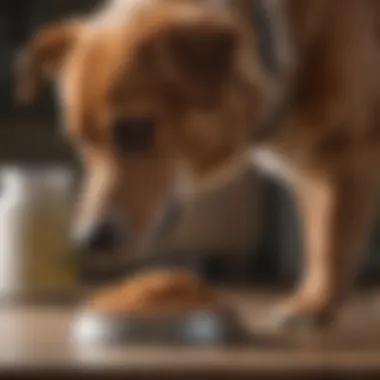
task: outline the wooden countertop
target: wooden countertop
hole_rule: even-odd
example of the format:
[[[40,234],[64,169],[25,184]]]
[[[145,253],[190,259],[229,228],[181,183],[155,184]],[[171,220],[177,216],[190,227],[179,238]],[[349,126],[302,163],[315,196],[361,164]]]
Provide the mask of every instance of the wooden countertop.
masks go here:
[[[338,325],[329,331],[311,334],[279,334],[268,329],[268,314],[281,297],[268,293],[255,294],[243,292],[230,293],[231,302],[235,304],[246,326],[258,335],[257,344],[247,347],[204,349],[157,347],[109,347],[86,349],[75,346],[69,339],[70,323],[74,314],[74,309],[69,307],[36,307],[30,306],[4,307],[0,309],[0,377],[11,374],[42,378],[42,374],[53,375],[55,379],[69,377],[76,375],[86,375],[92,379],[106,377],[123,378],[160,378],[164,379],[204,377],[208,379],[215,378],[252,378],[256,376],[274,378],[289,374],[294,378],[302,375],[315,376],[323,374],[339,374],[347,378],[351,377],[380,376],[380,292],[373,291],[364,295],[356,295],[346,307]]]

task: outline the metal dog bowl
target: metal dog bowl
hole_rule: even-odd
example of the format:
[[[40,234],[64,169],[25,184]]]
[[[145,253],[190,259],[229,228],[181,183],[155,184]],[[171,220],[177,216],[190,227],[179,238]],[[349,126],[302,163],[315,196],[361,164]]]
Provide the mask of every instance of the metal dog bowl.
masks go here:
[[[246,340],[248,336],[233,313],[228,311],[221,312],[199,311],[184,314],[152,316],[137,316],[105,315],[86,310],[77,315],[72,326],[72,336],[75,343],[82,344],[169,344],[206,346],[215,345],[237,344]]]

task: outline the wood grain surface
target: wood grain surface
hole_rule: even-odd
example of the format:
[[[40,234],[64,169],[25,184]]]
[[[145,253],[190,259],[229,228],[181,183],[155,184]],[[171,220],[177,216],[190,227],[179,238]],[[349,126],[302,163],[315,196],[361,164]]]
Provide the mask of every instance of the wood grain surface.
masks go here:
[[[347,305],[334,328],[318,333],[281,333],[272,329],[272,324],[269,315],[280,299],[280,295],[267,292],[253,294],[246,292],[232,292],[227,295],[238,311],[240,316],[248,331],[254,335],[253,343],[248,346],[207,349],[168,347],[150,347],[140,346],[79,348],[70,341],[70,327],[75,311],[74,307],[22,306],[4,307],[0,309],[0,377],[10,376],[20,378],[52,378],[84,377],[93,379],[100,378],[158,378],[162,379],[179,378],[234,378],[275,378],[332,375],[344,378],[374,378],[380,376],[380,292],[374,291],[355,295]]]

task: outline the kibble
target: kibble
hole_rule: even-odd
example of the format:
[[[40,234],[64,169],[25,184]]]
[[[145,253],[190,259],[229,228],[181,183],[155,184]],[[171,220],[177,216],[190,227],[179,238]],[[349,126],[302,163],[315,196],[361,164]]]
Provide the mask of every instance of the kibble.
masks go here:
[[[157,270],[140,273],[123,282],[108,288],[95,295],[90,301],[88,307],[97,312],[112,314],[123,314],[134,315],[139,314],[184,313],[194,311],[208,311],[219,310],[222,306],[221,298],[217,292],[199,278],[184,270]]]

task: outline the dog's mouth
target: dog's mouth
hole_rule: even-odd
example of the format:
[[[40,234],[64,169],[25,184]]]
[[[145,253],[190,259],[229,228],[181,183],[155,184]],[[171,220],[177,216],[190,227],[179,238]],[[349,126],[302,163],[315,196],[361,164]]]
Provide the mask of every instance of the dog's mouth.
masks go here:
[[[101,221],[94,222],[92,227],[87,229],[88,236],[84,236],[85,233],[79,229],[73,228],[73,242],[78,252],[86,261],[91,262],[91,266],[100,267],[104,269],[120,266],[136,265],[140,262],[153,259],[159,255],[165,255],[164,248],[165,242],[179,220],[181,213],[181,208],[180,203],[177,198],[172,197],[163,205],[156,212],[151,221],[141,230],[135,231],[132,223],[128,222],[128,218],[119,217],[105,218]]]

